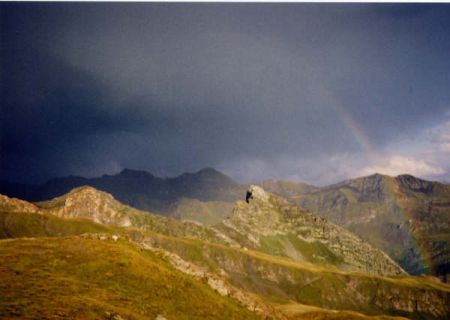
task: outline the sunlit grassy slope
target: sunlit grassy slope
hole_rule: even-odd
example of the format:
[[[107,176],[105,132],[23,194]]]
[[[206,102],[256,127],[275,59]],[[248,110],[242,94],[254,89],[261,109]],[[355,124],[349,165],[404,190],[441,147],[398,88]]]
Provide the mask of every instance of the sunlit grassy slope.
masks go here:
[[[85,220],[38,217],[28,213],[15,216],[18,221],[29,214],[27,221],[43,219],[61,227],[57,228],[41,228],[46,223],[28,223],[25,236],[56,236],[30,239],[0,240],[0,293],[0,317],[36,318],[37,313],[44,319],[56,314],[56,318],[103,319],[107,312],[120,315],[126,319],[150,319],[157,314],[163,314],[169,319],[244,319],[258,316],[250,314],[231,299],[222,297],[206,285],[173,269],[163,257],[139,248],[134,244],[143,243],[175,253],[184,259],[218,274],[226,272],[226,279],[232,284],[265,300],[287,314],[290,319],[363,319],[365,315],[352,313],[344,310],[353,310],[369,314],[402,314],[414,318],[443,318],[424,313],[389,310],[388,301],[394,299],[406,305],[409,298],[418,300],[422,297],[443,302],[448,298],[450,289],[445,285],[426,278],[386,278],[354,273],[345,273],[328,266],[296,262],[286,258],[276,257],[255,251],[238,249],[194,239],[177,238],[134,229],[125,229],[100,225]],[[57,234],[84,233],[100,230],[109,240],[92,240],[82,236],[56,237]],[[111,240],[112,233],[133,241],[120,240],[116,242]],[[299,304],[322,308],[310,310],[298,309]],[[214,313],[221,308],[226,308],[228,313]],[[323,307],[342,310],[338,312],[326,311]],[[200,301],[194,302],[186,298],[188,295]],[[62,304],[55,301],[54,297],[61,297]],[[183,318],[178,312],[190,315]],[[43,233],[44,229],[52,232]]]
[[[345,311],[329,310],[296,303],[287,303],[287,304],[278,305],[277,309],[283,311],[289,318],[289,320],[405,320],[408,318],[401,317],[380,315],[378,316],[368,316],[357,312],[351,311]]]
[[[126,241],[98,240],[87,239],[79,236],[72,237],[4,240],[0,241],[0,318],[45,319],[65,318],[70,319],[107,319],[107,315],[119,315],[125,319],[155,319],[158,314],[170,319],[257,319],[257,316],[232,300],[221,296],[207,285],[174,269],[168,262],[149,251],[139,249]]]
[[[50,215],[44,215],[21,212],[10,212],[0,211],[0,238],[40,237],[51,236],[61,236],[78,235],[84,233],[96,233],[100,232],[105,233],[110,233],[119,228],[93,223],[92,221],[85,219],[63,219]]]
[[[215,272],[225,272],[230,282],[236,286],[265,298],[269,303],[286,303],[293,301],[307,305],[340,310],[352,310],[374,315],[380,315],[385,314],[406,316],[413,319],[445,319],[449,311],[447,304],[450,299],[450,286],[428,277],[385,277],[375,276],[364,273],[353,273],[343,272],[330,265],[318,265],[310,263],[294,261],[288,258],[276,257],[256,251],[237,249],[193,239],[180,239],[155,234],[145,239],[135,239],[139,241],[147,241],[153,245],[176,253],[184,259],[206,267]]]
[[[199,266],[248,295],[253,296],[283,313],[268,315],[277,319],[359,319],[387,316],[405,316],[412,319],[446,319],[450,313],[450,286],[429,277],[383,277],[361,273],[344,272],[331,264],[295,261],[289,258],[233,246],[209,236],[212,231],[203,227],[138,212],[113,202],[105,205],[103,194],[91,198],[98,206],[85,205],[85,198],[79,198],[80,206],[71,211],[76,218],[68,218],[69,210],[60,211],[55,203],[47,204],[47,211],[37,211],[23,203],[0,210],[0,237],[9,239],[0,240],[0,318],[44,318],[106,319],[117,313],[124,319],[154,319],[158,313],[169,319],[250,319],[259,317],[241,306],[234,297],[223,297],[209,287],[207,280],[195,278],[173,268],[166,253],[175,254],[193,265]],[[126,227],[94,223],[101,216],[123,220],[128,217],[133,225]],[[120,236],[117,242],[111,240],[113,234]],[[268,247],[277,249],[275,245],[268,243]]]
[[[198,221],[206,225],[212,225],[216,224],[220,222],[231,214],[234,204],[229,202],[219,201],[202,201],[195,199],[182,198],[176,205],[176,210],[175,215],[182,220]]]

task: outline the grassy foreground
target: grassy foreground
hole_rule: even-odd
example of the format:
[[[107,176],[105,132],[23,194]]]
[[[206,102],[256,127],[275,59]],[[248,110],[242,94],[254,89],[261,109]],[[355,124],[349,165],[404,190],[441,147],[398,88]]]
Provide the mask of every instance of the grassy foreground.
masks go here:
[[[0,240],[0,318],[43,319],[65,318],[70,319],[106,319],[117,314],[126,319],[155,319],[159,314],[169,319],[258,319],[257,315],[249,311],[232,300],[221,296],[206,284],[176,270],[166,261],[152,252],[140,249],[125,241],[97,240],[75,237]]]
[[[159,314],[168,320],[179,319],[258,319],[258,314],[251,312],[233,298],[221,296],[208,285],[209,280],[195,278],[174,268],[163,251],[170,252],[221,277],[228,283],[275,308],[278,312],[263,313],[269,318],[296,320],[303,319],[308,320],[371,320],[392,319],[396,316],[404,316],[411,319],[446,319],[449,313],[450,287],[434,279],[426,277],[382,277],[361,273],[344,272],[331,265],[294,261],[288,258],[201,240],[207,232],[200,233],[201,237],[187,238],[183,235],[194,233],[196,225],[184,225],[172,219],[153,219],[152,215],[142,216],[139,226],[147,225],[152,228],[120,227],[95,223],[85,218],[63,218],[52,215],[26,212],[10,212],[0,210],[0,244],[0,319],[156,319]],[[120,235],[119,241],[112,241],[113,235]],[[191,232],[185,232],[183,228],[190,228]],[[141,249],[148,246],[156,250]]]

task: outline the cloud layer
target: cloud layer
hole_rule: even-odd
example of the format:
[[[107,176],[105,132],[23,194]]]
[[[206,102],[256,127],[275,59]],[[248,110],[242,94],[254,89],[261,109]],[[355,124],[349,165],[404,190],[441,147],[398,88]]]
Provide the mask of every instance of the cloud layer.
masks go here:
[[[446,172],[440,167],[431,165],[424,160],[420,159],[415,159],[410,157],[406,157],[398,155],[393,155],[386,160],[384,165],[377,165],[369,167],[366,167],[358,171],[358,175],[364,176],[369,175],[375,173],[379,173],[394,176],[402,174],[410,174],[418,176],[433,176],[443,174]]]
[[[395,173],[405,169],[422,176],[445,176],[449,171],[444,155],[449,146],[444,123],[450,103],[450,7],[445,5],[293,4],[266,4],[58,3],[0,3],[1,43],[0,178],[38,183],[51,177],[72,174],[92,176],[116,172],[122,168],[144,169],[160,175],[173,175],[206,167],[216,167],[240,181],[259,180],[266,178],[288,178],[321,185],[373,170]],[[370,152],[382,154],[386,162],[374,163]],[[429,135],[442,142],[430,142]]]

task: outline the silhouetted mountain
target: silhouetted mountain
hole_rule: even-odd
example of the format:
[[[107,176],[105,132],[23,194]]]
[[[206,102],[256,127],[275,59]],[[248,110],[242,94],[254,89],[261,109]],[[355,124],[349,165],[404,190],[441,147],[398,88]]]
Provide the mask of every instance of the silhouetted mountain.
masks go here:
[[[31,201],[41,201],[48,200],[66,193],[74,188],[85,185],[91,186],[110,193],[121,202],[143,210],[147,210],[166,215],[172,215],[176,213],[175,203],[183,198],[188,198],[206,201],[223,201],[232,202],[240,198],[246,187],[240,185],[224,174],[212,168],[207,168],[194,173],[185,173],[175,178],[161,178],[144,171],[125,169],[114,175],[105,175],[95,178],[87,178],[72,176],[52,179],[41,185],[28,185],[8,182],[4,181],[0,182],[0,193],[10,196]]]

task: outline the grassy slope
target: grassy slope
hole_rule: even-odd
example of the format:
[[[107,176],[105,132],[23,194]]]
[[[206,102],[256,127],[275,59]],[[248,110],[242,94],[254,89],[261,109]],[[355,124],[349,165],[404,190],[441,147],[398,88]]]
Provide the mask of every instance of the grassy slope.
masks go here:
[[[319,188],[314,186],[302,183],[297,183],[289,181],[281,180],[266,180],[257,184],[265,190],[278,195],[284,198],[290,198],[300,194],[308,193],[319,190]]]
[[[123,236],[133,238],[137,241],[147,241],[153,245],[176,253],[186,260],[205,266],[218,273],[223,269],[227,274],[231,283],[264,298],[277,305],[295,301],[305,304],[327,308],[346,310],[354,310],[370,314],[406,314],[415,318],[431,316],[426,312],[399,312],[398,309],[408,310],[408,302],[418,298],[426,300],[422,308],[429,310],[434,308],[429,304],[449,302],[449,287],[426,278],[389,278],[375,277],[362,274],[340,272],[335,268],[325,265],[320,266],[307,263],[300,263],[281,257],[276,257],[258,252],[241,250],[197,240],[166,236],[146,231],[128,229],[99,225],[86,220],[72,219],[63,219],[55,217],[28,213],[2,213],[0,217],[0,231],[3,237],[44,236],[55,236],[97,232],[108,233],[119,233]],[[11,292],[18,292],[16,297],[20,302],[22,294],[27,296],[26,290],[14,287]],[[45,273],[37,273],[35,281],[43,281],[51,276]],[[74,308],[76,301],[69,300],[66,312]],[[48,254],[39,256],[31,256],[30,263],[35,259],[44,258]],[[328,320],[329,312],[320,311],[321,316]],[[16,279],[26,278],[30,275],[22,273]],[[393,305],[388,304],[393,302],[399,304],[396,312]],[[35,298],[29,297],[24,303],[29,304]],[[50,305],[50,310],[59,310],[56,305]],[[18,255],[15,251],[19,263],[25,258]],[[69,252],[67,262],[72,261],[73,257]],[[322,319],[313,313],[311,319]],[[51,240],[56,248],[59,240]],[[98,287],[104,289],[105,282],[101,282]],[[329,319],[338,319],[333,313]],[[81,294],[77,291],[71,296],[78,296]],[[43,291],[41,299],[46,299]],[[103,274],[96,273],[101,279]],[[128,274],[129,270],[124,270],[124,274]],[[108,266],[108,260],[103,259]],[[131,311],[124,307],[126,312]],[[33,312],[27,309],[26,313]]]
[[[159,314],[171,319],[257,319],[256,315],[229,299],[221,296],[204,284],[172,268],[170,264],[151,252],[139,249],[131,244],[121,240],[117,242],[86,239],[82,237],[68,237],[64,238],[48,238],[5,240],[0,241],[0,255],[2,259],[0,263],[0,318],[44,319],[57,318],[86,319],[106,319],[106,312],[119,315],[127,319],[153,319]]]
[[[313,263],[322,264],[335,265],[339,266],[343,261],[332,252],[325,245],[318,241],[310,242],[302,240],[293,234],[286,235],[278,235],[261,237],[260,240],[261,248],[260,250],[271,255],[279,256],[292,257],[299,261],[305,260]]]
[[[43,215],[20,212],[10,212],[0,211],[0,239],[5,238],[34,237],[57,236],[61,236],[78,235],[84,233],[111,233],[117,230],[117,228],[94,223],[92,221],[84,219],[63,219],[50,215]]]
[[[259,252],[248,250],[242,250],[192,239],[178,239],[155,234],[146,239],[135,239],[139,241],[149,241],[153,246],[160,247],[176,253],[184,259],[205,266],[218,273],[224,270],[232,284],[261,296],[273,303],[279,304],[294,301],[304,304],[342,310],[353,310],[369,314],[379,314],[406,315],[413,318],[422,319],[434,318],[428,311],[435,309],[434,303],[441,310],[440,315],[436,314],[437,318],[443,318],[445,312],[450,312],[444,305],[450,300],[450,287],[433,279],[407,276],[394,278],[373,276],[361,273],[350,273],[342,272],[331,266],[320,266],[308,263],[296,262],[286,258],[276,257]],[[414,300],[419,300],[417,309],[411,304]]]
[[[408,318],[400,317],[395,317],[380,315],[382,316],[369,316],[359,313],[352,311],[346,311],[328,310],[316,307],[313,307],[296,303],[290,303],[286,304],[280,305],[279,304],[278,309],[284,313],[289,317],[289,320],[405,320]]]
[[[176,211],[175,215],[182,220],[188,220],[197,221],[202,223],[206,225],[212,225],[216,224],[220,222],[231,214],[234,204],[230,202],[216,201],[202,201],[194,199],[182,198],[177,204]]]

